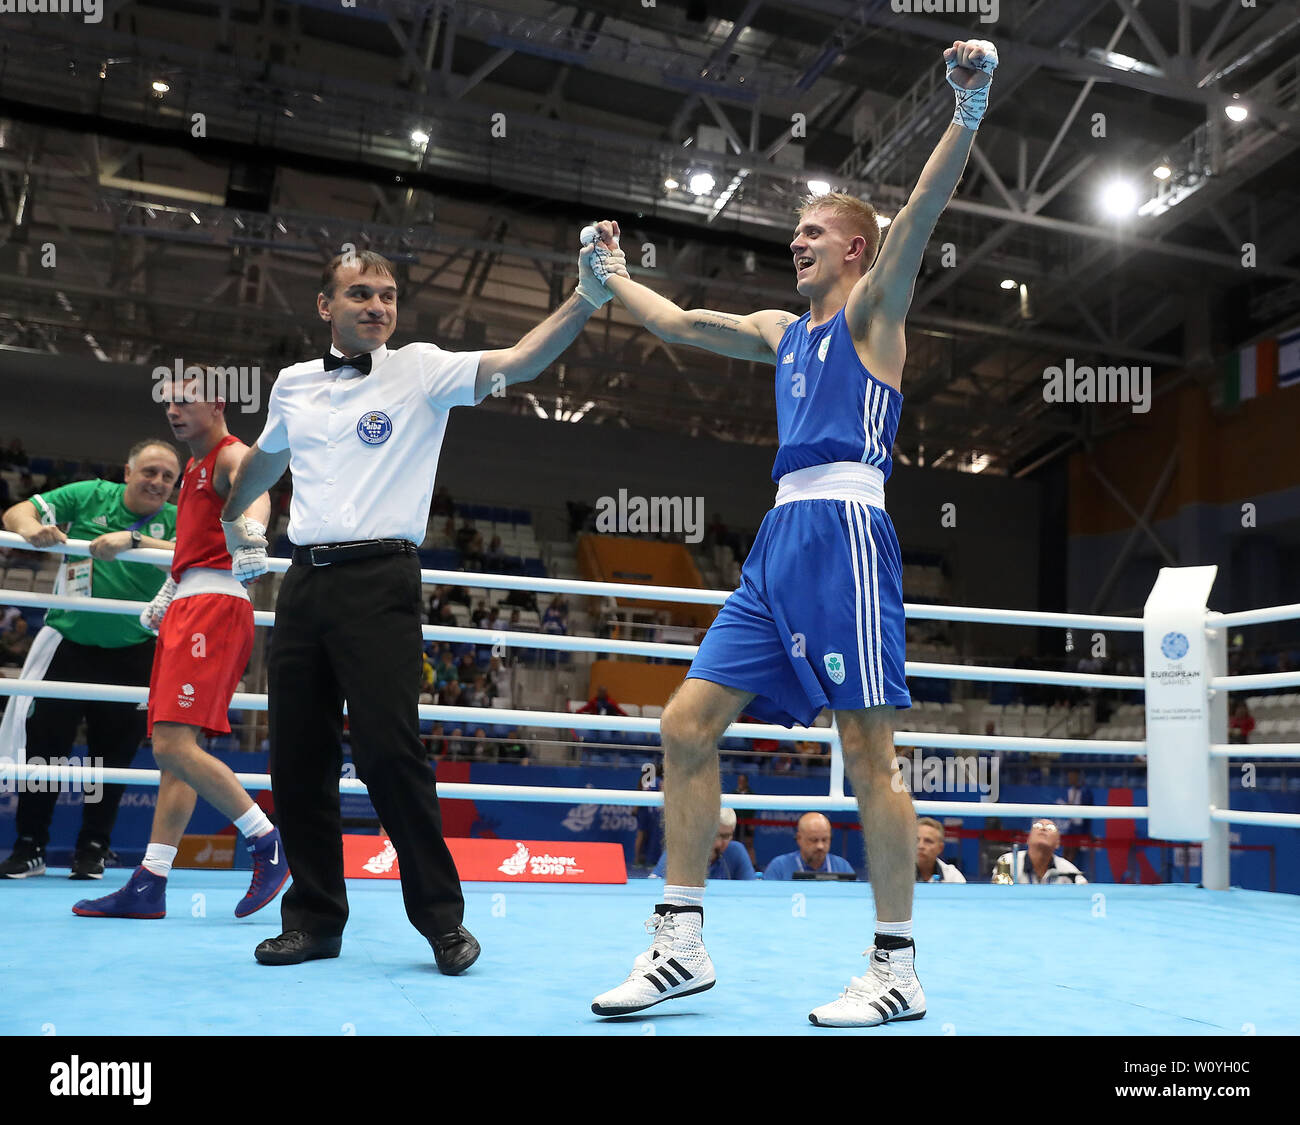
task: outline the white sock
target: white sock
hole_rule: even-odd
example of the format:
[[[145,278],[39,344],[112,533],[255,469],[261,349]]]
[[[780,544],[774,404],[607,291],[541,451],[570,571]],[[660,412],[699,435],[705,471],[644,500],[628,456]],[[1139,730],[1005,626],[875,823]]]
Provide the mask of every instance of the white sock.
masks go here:
[[[888,950],[890,958],[890,968],[903,984],[910,985],[916,981],[914,962],[914,947],[910,945],[904,948]],[[899,938],[912,941],[912,919],[900,922],[876,922],[875,933],[879,935]]]
[[[158,876],[166,878],[169,874],[178,850],[177,847],[158,843],[149,842],[142,864],[145,869]]]
[[[250,804],[248,810],[233,822],[234,826],[245,838],[250,839],[258,838],[272,831],[274,827],[262,809],[255,804]]]
[[[692,887],[672,885],[665,885],[662,902],[670,906],[693,907],[700,908],[700,914],[693,910],[674,913],[678,938],[688,947],[702,946],[702,911],[704,887]]]
[[[678,906],[696,906],[702,908],[705,887],[690,887],[665,884],[663,902],[669,905]]]
[[[885,922],[877,921],[875,927],[875,933],[881,935],[901,938],[910,940],[912,936],[912,919],[899,922]]]

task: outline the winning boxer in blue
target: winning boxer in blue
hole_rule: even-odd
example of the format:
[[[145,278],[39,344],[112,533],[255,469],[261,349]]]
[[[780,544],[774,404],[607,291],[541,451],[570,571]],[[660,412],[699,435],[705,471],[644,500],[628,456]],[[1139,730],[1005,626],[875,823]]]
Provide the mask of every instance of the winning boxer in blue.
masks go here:
[[[876,909],[875,936],[868,967],[837,999],[811,1011],[815,1026],[858,1027],[924,1017],[927,1003],[915,970],[911,915],[916,817],[907,790],[894,784],[893,711],[911,704],[904,674],[905,629],[898,544],[884,503],[902,400],[901,383],[906,354],[905,322],[926,244],[962,176],[985,108],[997,54],[993,44],[972,39],[944,50],[948,81],[956,94],[956,111],[877,256],[881,233],[874,208],[850,193],[826,193],[805,201],[790,245],[798,292],[810,305],[802,317],[772,309],[743,316],[706,310],[684,310],[629,278],[606,273],[600,254],[617,251],[618,224],[604,221],[583,234],[593,247],[594,271],[638,322],[665,341],[695,345],[722,355],[774,365],[779,442],[773,473],[778,491],[742,569],[741,585],[727,600],[703,640],[686,679],[664,710],[666,869],[664,896],[648,924],[655,937],[622,984],[596,997],[591,1009],[600,1016],[622,1015],[713,988],[715,972],[702,940],[705,867],[720,807],[717,740],[742,711],[781,724],[810,723],[824,707],[835,712],[845,764],[861,812]]]

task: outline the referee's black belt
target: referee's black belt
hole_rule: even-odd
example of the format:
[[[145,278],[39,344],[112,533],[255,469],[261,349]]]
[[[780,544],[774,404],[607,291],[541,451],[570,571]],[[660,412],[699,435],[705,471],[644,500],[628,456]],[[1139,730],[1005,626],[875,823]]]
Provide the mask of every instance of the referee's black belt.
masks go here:
[[[296,546],[292,553],[292,562],[296,565],[325,566],[354,562],[383,556],[403,554],[416,554],[416,547],[407,539],[373,539],[312,546]]]

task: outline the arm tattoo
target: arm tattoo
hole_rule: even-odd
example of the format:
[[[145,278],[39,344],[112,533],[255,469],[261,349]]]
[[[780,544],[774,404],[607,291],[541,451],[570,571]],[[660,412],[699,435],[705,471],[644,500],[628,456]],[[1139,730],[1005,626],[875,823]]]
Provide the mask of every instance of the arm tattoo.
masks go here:
[[[714,314],[714,315],[694,321],[693,327],[703,329],[710,329],[734,332],[738,331],[738,318],[722,314]]]

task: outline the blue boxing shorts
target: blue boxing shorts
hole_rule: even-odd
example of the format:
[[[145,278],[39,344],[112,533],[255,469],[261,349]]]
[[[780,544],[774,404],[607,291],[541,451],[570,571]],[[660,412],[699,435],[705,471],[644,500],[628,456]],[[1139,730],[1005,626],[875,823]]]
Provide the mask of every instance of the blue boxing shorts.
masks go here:
[[[705,636],[687,675],[755,694],[745,713],[763,721],[789,726],[811,724],[822,709],[857,710],[879,706],[911,707],[905,676],[905,624],[900,553],[892,522],[883,507],[883,481],[875,467],[834,465],[793,472],[782,478],[775,507],[766,515],[743,568],[740,587],[727,599]]]

